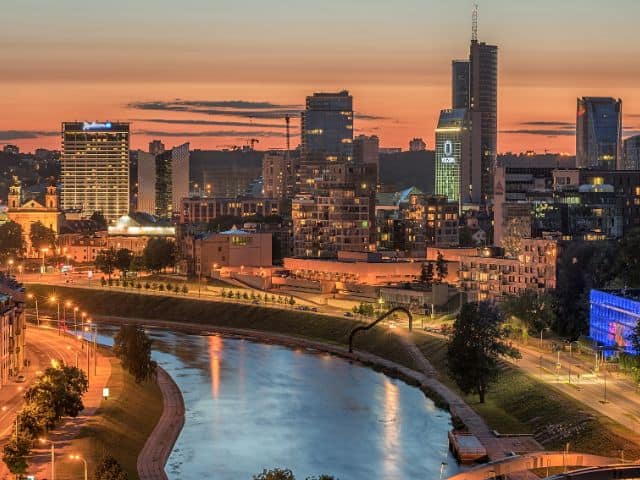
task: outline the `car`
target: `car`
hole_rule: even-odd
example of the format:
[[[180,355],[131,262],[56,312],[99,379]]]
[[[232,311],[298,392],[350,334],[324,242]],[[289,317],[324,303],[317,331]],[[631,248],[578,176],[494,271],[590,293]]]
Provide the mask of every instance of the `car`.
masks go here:
[[[318,308],[316,307],[311,307],[311,311],[314,312],[318,312]]]
[[[22,383],[26,381],[26,376],[23,374],[19,374],[18,376],[17,374],[15,381],[18,383]]]
[[[252,304],[257,305],[261,304],[260,303],[258,300],[254,300],[253,299]]]
[[[353,317],[353,313],[349,312],[344,312],[343,316],[348,317]]]

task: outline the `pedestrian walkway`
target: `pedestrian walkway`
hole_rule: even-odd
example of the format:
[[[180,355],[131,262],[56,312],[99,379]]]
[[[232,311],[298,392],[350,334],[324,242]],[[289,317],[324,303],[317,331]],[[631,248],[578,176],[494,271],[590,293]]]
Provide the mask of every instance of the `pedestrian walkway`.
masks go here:
[[[158,422],[139,455],[137,462],[137,468],[140,480],[166,480],[165,465],[184,424],[185,416],[185,408],[182,394],[175,382],[165,370],[158,366],[157,381],[163,396],[163,412]]]

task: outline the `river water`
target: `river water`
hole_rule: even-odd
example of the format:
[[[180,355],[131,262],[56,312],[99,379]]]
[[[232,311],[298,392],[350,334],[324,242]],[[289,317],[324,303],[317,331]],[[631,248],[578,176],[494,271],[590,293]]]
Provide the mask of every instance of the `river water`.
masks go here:
[[[185,334],[151,329],[155,359],[174,379],[183,393],[186,409],[185,425],[167,463],[166,470],[170,479],[248,480],[265,468],[291,468],[298,479],[327,473],[343,480],[438,479],[443,462],[445,478],[459,470],[447,447],[447,432],[450,428],[450,414],[439,409],[416,388],[372,370],[327,354],[212,335]]]

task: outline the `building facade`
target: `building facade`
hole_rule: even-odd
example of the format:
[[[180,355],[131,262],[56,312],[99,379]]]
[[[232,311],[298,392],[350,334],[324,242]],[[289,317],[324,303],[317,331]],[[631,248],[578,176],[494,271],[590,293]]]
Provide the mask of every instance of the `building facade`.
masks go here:
[[[624,169],[629,170],[640,170],[640,135],[635,135],[624,140]]]
[[[608,292],[592,289],[590,295],[589,336],[599,346],[604,347],[605,356],[610,356],[614,353],[621,352],[633,355],[639,354],[633,347],[630,337],[640,319],[640,299],[638,291],[626,291]]]
[[[17,375],[23,370],[25,362],[26,330],[25,307],[25,294],[21,284],[17,283],[14,279],[4,274],[0,274],[0,390],[4,387]]]
[[[477,198],[479,191],[480,169],[472,173],[470,138],[467,117],[467,111],[463,109],[441,110],[435,137],[435,191],[436,195],[445,196],[449,202],[456,202],[460,204],[474,202],[474,192]],[[473,185],[474,179],[477,184]]]
[[[61,206],[63,210],[72,209],[81,209],[86,217],[97,211],[101,212],[108,221],[114,221],[129,212],[129,197],[130,193],[129,176],[129,160],[130,130],[129,123],[63,122],[62,128],[61,180],[62,186]]]
[[[530,290],[542,293],[555,289],[556,285],[557,242],[553,240],[539,239],[523,239],[520,253],[517,258],[508,258],[501,256],[495,256],[493,249],[482,249],[476,256],[461,256],[460,261],[460,270],[459,274],[461,290],[465,292],[468,301],[473,302],[488,300],[493,301],[501,301],[506,295],[518,295],[525,291]]]
[[[22,228],[23,236],[25,243],[27,258],[36,258],[40,256],[41,252],[34,248],[31,242],[31,228],[33,224],[39,222],[44,226],[51,229],[54,233],[58,233],[60,226],[62,215],[59,209],[57,188],[52,185],[48,187],[46,191],[44,205],[33,199],[23,203],[20,184],[12,185],[9,190],[7,216],[8,220],[18,223]]]
[[[469,107],[470,72],[470,62],[467,60],[452,60],[452,109],[463,109],[467,110]]]
[[[263,188],[262,193],[264,197],[281,200],[294,198],[296,186],[296,177],[297,163],[288,151],[272,151],[264,154],[262,166]]]
[[[408,196],[408,202],[401,207],[402,215],[402,227],[404,231],[404,249],[408,255],[420,258],[424,256],[427,246],[446,247],[456,246],[459,242],[459,225],[458,204],[449,202],[445,196],[434,196],[423,194],[413,193]]]
[[[624,168],[622,150],[622,100],[604,97],[583,97],[577,99],[576,132],[576,163],[579,168],[594,168],[610,170],[619,170]]]
[[[238,217],[263,216],[265,217],[279,214],[280,201],[276,199],[260,198],[225,198],[203,197],[190,197],[182,199],[182,207],[180,213],[180,224],[194,224],[207,223],[218,217],[227,215]]]

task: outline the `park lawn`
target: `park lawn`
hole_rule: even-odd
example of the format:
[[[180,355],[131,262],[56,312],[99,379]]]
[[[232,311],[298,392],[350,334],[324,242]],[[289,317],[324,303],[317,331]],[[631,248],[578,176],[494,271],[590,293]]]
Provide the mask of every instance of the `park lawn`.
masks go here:
[[[443,338],[421,334],[414,334],[414,340],[425,356],[441,374],[440,379],[451,388],[461,394],[467,403],[482,416],[490,427],[501,433],[531,433],[547,450],[563,449],[568,441],[572,450],[617,457],[623,449],[628,458],[637,458],[640,454],[640,435],[626,428],[527,374],[510,364],[505,365],[488,393],[485,404],[480,404],[476,395],[463,395],[446,374],[446,342]]]
[[[96,466],[106,454],[110,454],[119,461],[131,480],[138,479],[136,466],[138,455],[162,414],[163,402],[161,391],[155,382],[151,382],[136,384],[134,377],[122,368],[119,360],[111,356],[112,373],[108,383],[111,392],[108,400],[103,400],[95,416],[90,419],[82,429],[79,437],[72,441],[73,451],[87,459],[89,466],[89,475],[91,479]],[[56,479],[61,480],[81,478],[83,464],[60,456],[56,461]]]

